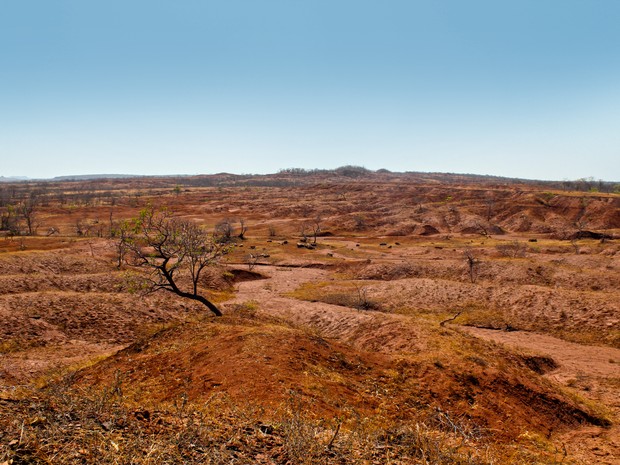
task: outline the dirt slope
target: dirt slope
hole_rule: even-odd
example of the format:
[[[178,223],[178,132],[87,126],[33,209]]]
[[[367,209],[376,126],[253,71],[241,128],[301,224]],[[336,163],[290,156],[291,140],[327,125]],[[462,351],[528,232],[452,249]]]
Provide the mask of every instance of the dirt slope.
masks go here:
[[[546,335],[518,331],[510,332],[467,327],[460,327],[466,332],[480,338],[491,340],[514,349],[528,353],[551,357],[559,366],[545,374],[546,377],[578,391],[585,397],[602,402],[611,409],[615,418],[620,418],[620,349],[590,346],[572,343]],[[590,426],[560,435],[570,455],[580,457],[588,463],[613,464],[620,464],[620,427],[617,422],[610,428],[598,428]]]

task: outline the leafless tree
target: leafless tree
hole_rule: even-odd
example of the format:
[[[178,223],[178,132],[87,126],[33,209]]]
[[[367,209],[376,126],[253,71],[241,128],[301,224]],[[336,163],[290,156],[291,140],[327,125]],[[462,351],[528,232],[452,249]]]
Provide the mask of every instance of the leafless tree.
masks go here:
[[[247,231],[247,226],[245,221],[242,217],[240,220],[239,218],[240,230],[240,231],[238,235],[236,236],[240,239],[245,239],[245,234]]]
[[[479,269],[480,261],[475,255],[471,247],[464,250],[464,255],[467,261],[468,267],[468,272],[471,283],[475,283],[478,277],[478,273]]]
[[[368,290],[366,287],[362,287],[356,286],[357,296],[356,295],[355,307],[359,310],[369,310],[374,308],[375,304],[369,299],[368,294]]]
[[[309,225],[307,221],[305,221],[301,223],[300,228],[300,233],[301,239],[300,237],[300,242],[305,243],[308,239],[308,235]]]
[[[150,272],[144,276],[143,288],[148,292],[163,290],[173,293],[181,297],[197,301],[204,305],[217,316],[223,315],[218,307],[200,293],[199,284],[201,273],[206,267],[217,264],[220,258],[228,252],[228,248],[194,222],[173,218],[168,212],[147,208],[141,212],[139,217],[123,224],[121,228],[124,232],[120,236],[119,250],[128,265],[143,268]],[[181,285],[189,280],[190,284],[184,287]]]
[[[581,220],[575,221],[574,225],[577,230],[577,237],[580,238],[582,237],[588,225],[588,224],[587,220],[583,219],[579,219]]]
[[[475,225],[476,229],[477,229],[479,234],[487,238],[489,238],[491,237],[487,228],[484,224],[480,222],[476,222]]]
[[[218,241],[224,243],[228,243],[231,241],[234,229],[232,220],[225,218],[215,225],[215,232],[214,234]]]
[[[126,255],[129,250],[129,243],[132,239],[132,235],[134,232],[131,228],[131,223],[125,222],[116,226],[112,233],[112,237],[116,237],[115,247],[117,262],[117,268],[120,270],[126,258]]]
[[[504,257],[515,258],[523,257],[526,255],[527,247],[525,244],[517,240],[515,240],[508,243],[498,244],[495,249]]]
[[[486,213],[486,221],[490,221],[493,216],[494,212],[495,199],[493,195],[488,193],[485,197]]]
[[[109,210],[109,222],[108,237],[110,238],[114,237],[114,232],[115,230],[113,217],[114,213],[114,206],[112,205]]]
[[[322,220],[320,216],[318,216],[314,218],[310,224],[310,227],[312,231],[313,237],[313,244],[316,245],[317,241],[317,237],[321,232],[321,222]]]
[[[257,254],[254,254],[250,253],[245,256],[245,260],[248,266],[248,270],[251,272],[256,265],[258,261],[259,257]]]
[[[317,242],[317,238],[321,231],[321,218],[322,217],[318,216],[312,220],[307,220],[303,222],[300,226],[300,242],[304,243],[308,242],[309,235],[313,237],[312,245],[316,246]]]
[[[35,195],[31,195],[29,198],[19,203],[17,209],[19,213],[25,221],[27,230],[27,234],[31,236],[35,234],[39,225],[37,219],[37,214],[38,200]]]

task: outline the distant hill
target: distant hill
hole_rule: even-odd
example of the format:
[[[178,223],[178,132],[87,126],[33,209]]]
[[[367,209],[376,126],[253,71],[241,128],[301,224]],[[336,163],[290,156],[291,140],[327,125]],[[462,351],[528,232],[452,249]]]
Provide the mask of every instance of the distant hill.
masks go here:
[[[20,176],[12,176],[10,177],[0,176],[0,182],[11,182],[24,181],[29,179],[28,177]]]
[[[149,187],[236,187],[240,186],[271,187],[288,187],[327,183],[374,182],[399,182],[441,185],[466,185],[473,186],[490,185],[517,185],[550,189],[571,190],[586,192],[620,193],[620,182],[612,182],[587,178],[572,180],[535,180],[488,175],[429,172],[394,172],[384,169],[370,170],[360,166],[348,165],[333,169],[320,169],[286,168],[270,174],[240,174],[226,173],[191,175],[178,174],[162,175],[112,174],[65,175],[45,179],[22,176],[5,177],[0,175],[0,183],[48,183],[77,182],[93,184],[109,181],[110,188],[133,188],[137,181],[142,188]]]
[[[86,175],[73,175],[59,176],[49,179],[52,181],[82,181],[86,180],[109,179],[122,179],[142,177],[141,175],[121,174],[90,174]]]

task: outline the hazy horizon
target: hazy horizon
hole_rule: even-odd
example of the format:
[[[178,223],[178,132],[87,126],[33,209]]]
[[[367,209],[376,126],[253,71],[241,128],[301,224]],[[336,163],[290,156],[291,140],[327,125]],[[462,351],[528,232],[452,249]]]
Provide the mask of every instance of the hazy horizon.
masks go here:
[[[80,173],[47,177],[35,178],[27,176],[8,176],[0,174],[0,180],[31,181],[52,181],[56,179],[86,178],[99,179],[154,177],[172,177],[214,176],[218,175],[225,174],[236,176],[265,176],[276,175],[289,170],[301,169],[297,167],[289,167],[287,168],[282,168],[273,172],[257,173],[237,173],[226,171],[222,171],[215,173],[197,173],[193,174],[181,173],[155,174],[127,173]],[[443,171],[402,171],[392,170],[385,168],[378,168],[380,169],[368,171],[375,173],[381,171],[386,171],[392,174],[408,174],[470,176],[492,177],[503,178],[510,180],[537,181],[545,182],[580,181],[597,182],[602,181],[608,184],[615,184],[620,182],[619,180],[610,179],[612,180],[597,179],[592,176],[572,179],[565,178],[560,179],[521,178],[506,176],[501,176],[489,174],[471,173],[462,173]],[[314,172],[333,171],[339,168],[345,168],[345,165],[334,169],[316,168],[303,168],[309,173]],[[348,165],[357,168],[366,168],[362,166],[352,165]]]
[[[89,2],[37,0],[5,3],[0,11],[0,176],[47,178],[95,173],[126,173],[134,175],[205,174],[221,172],[267,174],[291,167],[332,169],[345,165],[360,165],[372,170],[462,173],[542,180],[593,178],[612,182],[620,179],[620,4],[615,1],[548,0],[446,2],[396,0],[382,5],[370,1],[310,2],[232,0],[228,2],[186,0],[174,4],[157,0]]]

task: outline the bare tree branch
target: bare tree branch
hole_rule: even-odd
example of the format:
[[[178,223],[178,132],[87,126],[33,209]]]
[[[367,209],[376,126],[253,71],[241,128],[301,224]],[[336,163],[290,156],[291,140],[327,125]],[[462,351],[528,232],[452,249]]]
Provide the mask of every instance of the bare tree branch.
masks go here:
[[[209,308],[215,315],[222,316],[221,310],[200,293],[199,284],[201,273],[205,268],[216,264],[222,256],[228,252],[228,247],[217,241],[199,226],[193,222],[174,218],[166,211],[155,211],[152,207],[143,210],[138,218],[122,224],[118,233],[119,241],[117,250],[119,254],[119,266],[124,260],[129,266],[145,268],[150,272],[144,278],[145,289],[149,292],[164,290],[185,298],[197,301]],[[187,277],[191,283],[182,287],[180,283],[187,282]]]

